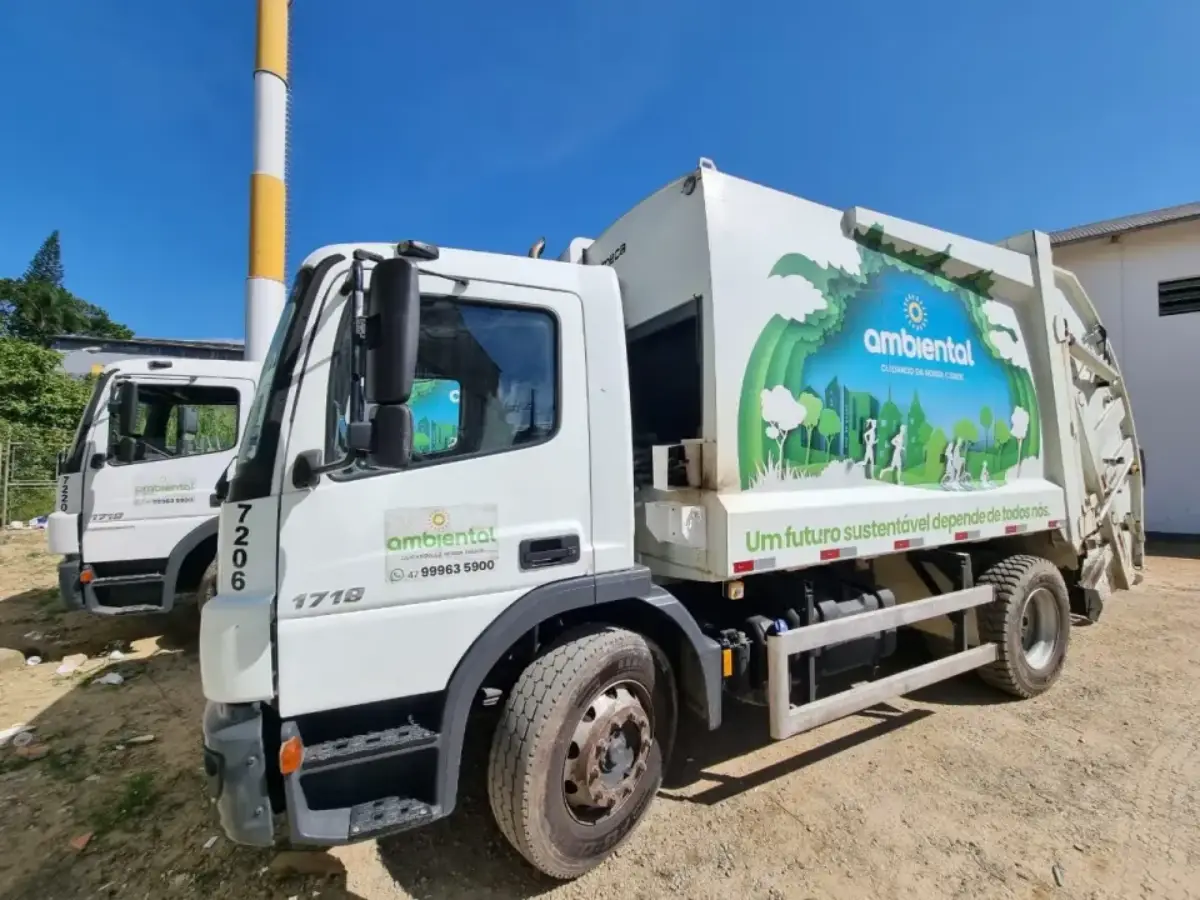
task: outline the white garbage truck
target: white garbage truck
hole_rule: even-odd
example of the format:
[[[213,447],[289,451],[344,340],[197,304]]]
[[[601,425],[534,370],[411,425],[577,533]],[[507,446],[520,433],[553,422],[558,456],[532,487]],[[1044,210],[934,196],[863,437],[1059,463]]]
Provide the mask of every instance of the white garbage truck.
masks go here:
[[[656,794],[685,710],[716,730],[730,701],[761,706],[776,740],[973,669],[994,688],[1025,699],[1046,692],[1064,669],[1073,614],[1097,619],[1108,596],[1133,584],[1143,563],[1143,505],[1138,443],[1121,373],[1096,312],[1073,275],[1054,266],[1047,235],[1033,231],[996,246],[859,208],[832,209],[724,173],[707,162],[645,199],[594,240],[575,239],[559,260],[482,253],[408,242],[324,246],[302,263],[271,350],[219,514],[219,591],[202,609],[200,652],[205,699],[204,764],[225,832],[237,843],[338,845],[426,825],[455,810],[467,722],[483,706],[496,717],[487,772],[491,808],[502,833],[536,869],[569,880],[597,865],[630,836]],[[894,672],[886,665],[902,628],[925,629],[946,651]]]
[[[121,615],[170,612],[179,598],[201,598],[216,591],[217,511],[211,503],[214,486],[233,458],[255,392],[259,367],[256,363],[169,358],[137,358],[110,364],[102,370],[81,418],[72,445],[60,461],[56,507],[47,520],[49,551],[64,557],[59,566],[60,593],[65,606],[104,615]]]

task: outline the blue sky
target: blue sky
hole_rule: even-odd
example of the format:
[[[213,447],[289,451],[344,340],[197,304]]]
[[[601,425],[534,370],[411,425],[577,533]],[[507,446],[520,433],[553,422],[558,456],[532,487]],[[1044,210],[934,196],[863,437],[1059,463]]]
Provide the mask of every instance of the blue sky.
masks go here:
[[[1056,228],[1200,198],[1200,103],[1194,61],[1200,4],[1186,0],[1012,0],[984,3],[943,0],[804,2],[697,0],[420,4],[367,0],[348,4],[295,0],[293,8],[289,271],[313,248],[336,241],[417,238],[454,246],[522,253],[541,234],[555,256],[573,235],[594,235],[636,202],[708,155],[718,168],[838,207],[861,205],[991,241],[1031,227]],[[68,287],[147,337],[242,337],[252,113],[254,0],[0,0],[0,276],[18,276],[48,231],[61,229]]]

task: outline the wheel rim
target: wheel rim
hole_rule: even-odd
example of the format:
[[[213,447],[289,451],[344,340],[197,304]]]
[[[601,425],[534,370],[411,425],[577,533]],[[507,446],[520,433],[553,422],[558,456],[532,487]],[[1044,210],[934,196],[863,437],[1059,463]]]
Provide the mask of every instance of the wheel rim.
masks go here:
[[[1030,593],[1023,606],[1021,616],[1021,640],[1023,652],[1026,661],[1032,668],[1040,670],[1048,667],[1053,657],[1061,628],[1059,608],[1053,593],[1049,589],[1039,587]]]
[[[653,740],[651,722],[646,710],[648,705],[640,685],[622,681],[605,689],[595,696],[586,707],[573,732],[563,769],[563,790],[569,812],[581,823],[595,825],[615,814],[633,794],[647,770],[647,761]]]

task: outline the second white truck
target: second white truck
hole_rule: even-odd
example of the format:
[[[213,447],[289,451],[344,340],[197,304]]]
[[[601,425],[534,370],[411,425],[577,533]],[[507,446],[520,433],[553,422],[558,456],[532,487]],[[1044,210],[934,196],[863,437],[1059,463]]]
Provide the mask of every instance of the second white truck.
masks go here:
[[[59,567],[60,592],[65,606],[107,616],[170,612],[179,597],[197,597],[214,593],[218,521],[210,501],[214,486],[232,460],[255,393],[259,366],[251,362],[172,359],[128,359],[105,367],[79,422],[73,445],[61,460],[56,507],[47,524],[49,550],[64,557]]]
[[[532,865],[556,878],[574,878],[601,862],[632,833],[656,795],[685,708],[716,730],[728,701],[761,705],[778,740],[971,669],[1001,691],[1023,698],[1047,691],[1066,666],[1072,613],[1096,619],[1111,592],[1131,587],[1143,562],[1142,482],[1137,437],[1120,370],[1095,311],[1072,274],[1055,267],[1047,235],[1030,232],[997,247],[863,209],[835,210],[721,173],[707,162],[634,207],[595,241],[576,240],[559,261],[429,247],[416,242],[335,245],[316,250],[299,269],[220,510],[219,592],[202,610],[200,653],[205,697],[204,764],[226,834],[239,843],[341,844],[425,825],[455,810],[466,724],[482,706],[498,708],[487,773],[491,808],[502,833]],[[906,626],[945,636],[947,655],[877,678]]]

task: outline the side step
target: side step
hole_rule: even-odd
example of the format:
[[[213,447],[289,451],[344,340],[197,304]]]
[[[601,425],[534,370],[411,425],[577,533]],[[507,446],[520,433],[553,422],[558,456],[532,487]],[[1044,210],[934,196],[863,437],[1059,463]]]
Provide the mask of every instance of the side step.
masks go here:
[[[103,603],[99,592],[103,591],[147,585],[161,585],[165,579],[162,572],[150,572],[128,575],[95,577],[83,587],[86,608],[94,614],[113,617],[127,615],[154,614],[168,612],[170,607],[165,608],[161,602],[117,605]]]
[[[308,774],[318,771],[342,767],[358,763],[377,760],[429,748],[437,744],[438,734],[415,723],[398,727],[305,746],[302,768],[303,773]]]
[[[416,798],[397,795],[368,799],[345,795],[341,785],[347,785],[345,768],[363,767],[350,778],[365,778],[368,785],[379,785],[380,791],[404,791],[403,778],[394,777],[408,765],[397,758],[412,755],[438,753],[440,734],[428,728],[412,722],[401,726],[305,745],[299,769],[285,777],[285,793],[292,841],[297,844],[329,846],[401,832],[437,820],[445,814],[440,807]],[[288,721],[281,726],[282,741],[300,736],[296,722]],[[312,808],[310,800],[320,806],[339,801],[348,805],[329,808]]]
[[[434,808],[418,800],[395,797],[389,797],[351,807],[349,821],[349,834],[356,839],[398,832],[420,826],[434,819]]]
[[[988,664],[997,658],[997,647],[992,643],[967,650],[965,644],[965,628],[956,622],[959,652],[939,660],[799,706],[791,704],[792,682],[789,661],[793,655],[809,654],[818,649],[944,615],[959,618],[968,609],[985,605],[993,600],[992,585],[968,588],[913,602],[767,636],[770,731],[772,738],[781,740],[870,707],[886,699],[902,695]]]
[[[155,583],[161,583],[164,576],[160,573],[144,573],[131,575],[101,577],[97,576],[89,583],[93,587],[116,587]]]

